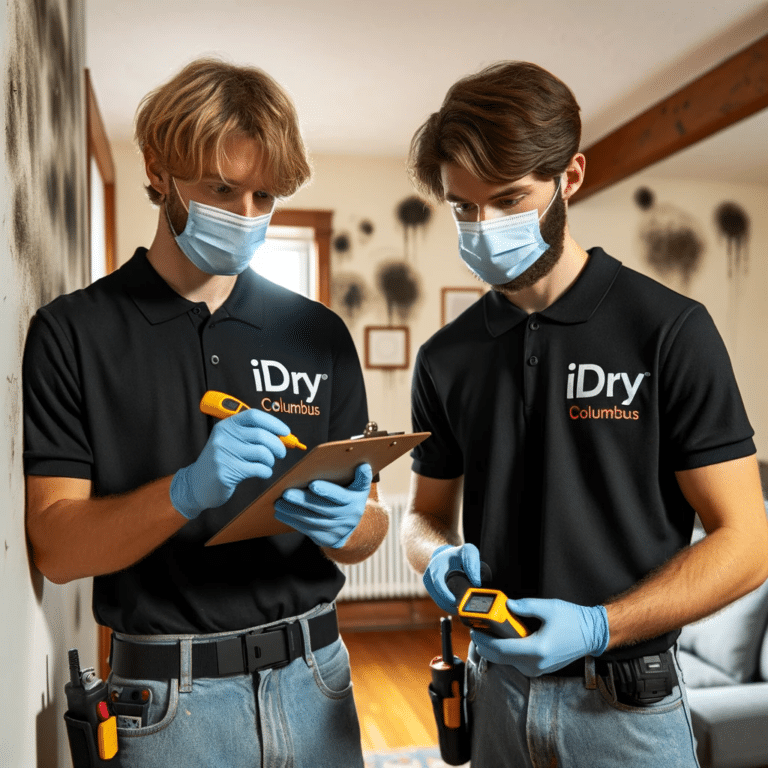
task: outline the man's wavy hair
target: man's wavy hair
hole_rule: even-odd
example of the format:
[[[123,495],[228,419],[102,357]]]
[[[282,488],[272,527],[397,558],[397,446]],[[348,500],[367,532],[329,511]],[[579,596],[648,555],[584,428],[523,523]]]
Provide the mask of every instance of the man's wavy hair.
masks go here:
[[[281,86],[261,69],[234,65],[213,58],[204,58],[192,62],[166,83],[147,94],[140,104],[136,114],[135,135],[138,145],[145,157],[148,149],[170,174],[182,180],[196,182],[213,169],[221,173],[222,161],[226,157],[225,146],[229,137],[242,136],[256,139],[263,149],[266,163],[264,170],[272,182],[271,192],[279,197],[288,197],[296,191],[312,176],[293,103]],[[147,191],[151,201],[157,204],[162,201],[162,195],[149,185]]]
[[[525,62],[499,62],[456,82],[449,90],[440,110],[432,114],[413,136],[408,159],[408,170],[414,185],[426,196],[439,201],[445,198],[441,175],[441,163],[455,163],[486,183],[501,185],[532,173],[543,179],[551,179],[563,173],[578,150],[581,136],[580,108],[572,92],[561,80],[537,65]]]

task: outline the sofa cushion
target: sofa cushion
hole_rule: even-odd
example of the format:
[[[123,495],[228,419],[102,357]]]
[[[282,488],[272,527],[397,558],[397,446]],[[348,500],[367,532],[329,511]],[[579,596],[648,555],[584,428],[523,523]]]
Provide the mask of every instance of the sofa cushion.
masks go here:
[[[768,719],[768,683],[754,683],[724,689],[718,688],[689,689],[688,694],[693,728],[697,743],[697,752],[702,768],[713,766],[720,768],[741,768],[745,766],[768,766],[768,740],[766,736],[766,723]]]
[[[763,641],[762,648],[759,671],[759,679],[768,683],[768,628]]]
[[[723,671],[700,659],[696,656],[681,649],[677,653],[685,684],[690,688],[698,688],[736,685],[737,681],[723,672]]]
[[[755,679],[757,675],[759,656],[768,621],[768,581],[762,586],[728,606],[721,611],[697,623],[684,627],[679,638],[680,647],[723,672],[737,682],[745,682]]]
[[[731,604],[721,611],[697,623],[684,627],[679,638],[679,646],[708,664],[717,668],[739,683],[761,678],[768,681],[768,650],[763,644],[768,622],[768,580],[759,588]],[[698,518],[692,537],[693,544],[705,535]],[[768,500],[765,504],[768,513]]]

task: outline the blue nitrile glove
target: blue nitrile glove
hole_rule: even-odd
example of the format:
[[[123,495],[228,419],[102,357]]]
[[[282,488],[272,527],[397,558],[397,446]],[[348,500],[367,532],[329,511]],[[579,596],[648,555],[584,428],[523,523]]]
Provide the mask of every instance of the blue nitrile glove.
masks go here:
[[[457,600],[446,584],[445,579],[448,574],[455,571],[463,571],[474,586],[481,587],[481,564],[479,551],[475,545],[468,543],[460,546],[442,545],[433,552],[429,563],[423,577],[423,582],[428,592],[437,605],[443,610],[454,615],[457,611]]]
[[[172,480],[170,491],[171,502],[176,510],[189,519],[194,519],[205,509],[219,507],[230,498],[241,481],[251,477],[270,478],[276,458],[285,458],[286,448],[276,435],[287,436],[290,432],[289,427],[272,415],[250,408],[223,420],[215,425],[204,448],[194,463],[177,471]]]
[[[529,678],[556,671],[587,655],[598,656],[604,652],[608,644],[610,635],[606,610],[603,606],[586,607],[556,599],[525,598],[518,600],[507,599],[507,608],[513,614],[522,617],[536,617],[542,621],[542,626],[526,638],[498,638],[474,629],[470,634],[479,654],[492,663],[512,665]]]
[[[320,480],[312,481],[307,489],[287,489],[274,505],[276,511],[275,518],[309,537],[319,546],[337,549],[344,546],[362,518],[369,495],[372,477],[372,471],[369,464],[363,463],[356,468],[354,480],[347,488],[328,481]]]

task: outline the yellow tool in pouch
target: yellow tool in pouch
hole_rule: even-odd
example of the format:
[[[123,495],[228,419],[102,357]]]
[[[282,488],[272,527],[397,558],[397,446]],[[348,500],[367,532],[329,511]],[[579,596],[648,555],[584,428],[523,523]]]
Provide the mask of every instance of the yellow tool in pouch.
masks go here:
[[[99,757],[103,760],[110,760],[117,754],[118,750],[116,716],[111,716],[99,724],[97,737]]]

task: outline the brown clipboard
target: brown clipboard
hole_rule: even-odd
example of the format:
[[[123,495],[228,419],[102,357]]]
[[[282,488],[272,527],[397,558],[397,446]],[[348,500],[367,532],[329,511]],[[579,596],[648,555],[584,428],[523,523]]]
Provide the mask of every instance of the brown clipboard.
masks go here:
[[[344,485],[351,483],[354,478],[355,468],[362,463],[369,463],[375,475],[392,462],[426,439],[431,432],[405,433],[324,443],[313,448],[295,465],[284,474],[264,492],[206,542],[206,547],[266,536],[271,536],[296,530],[275,519],[274,503],[288,488],[305,488],[314,480],[322,479]]]

